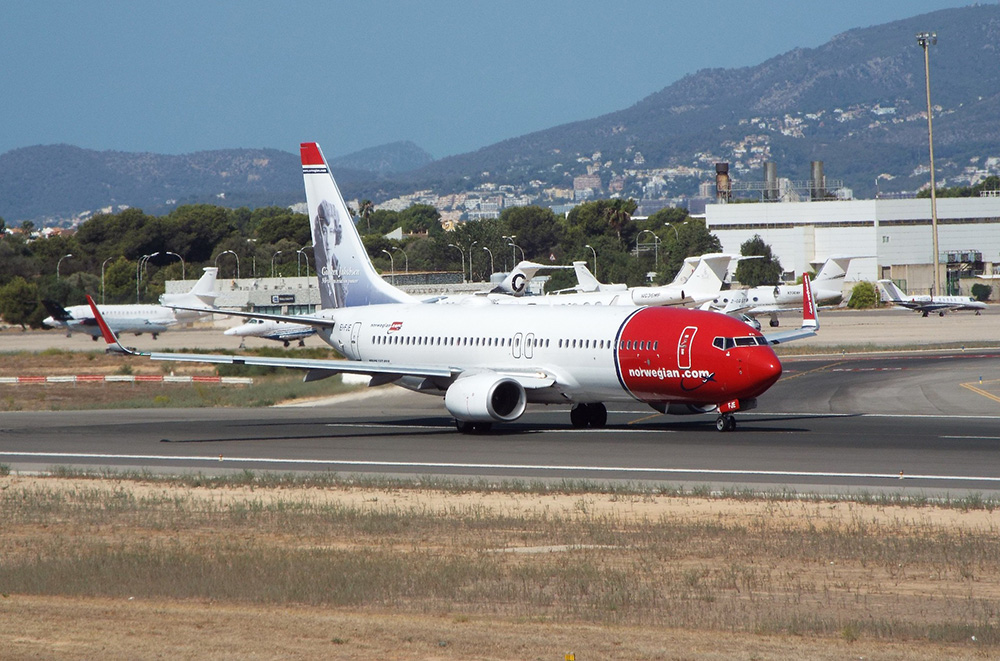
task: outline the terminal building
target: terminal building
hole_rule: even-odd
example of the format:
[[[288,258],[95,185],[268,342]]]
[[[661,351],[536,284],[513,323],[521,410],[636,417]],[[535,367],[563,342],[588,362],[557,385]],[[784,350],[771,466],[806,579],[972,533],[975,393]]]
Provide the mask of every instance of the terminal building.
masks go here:
[[[813,190],[825,192],[817,200],[785,201],[778,195],[757,203],[733,203],[729,200],[726,176],[717,187],[717,203],[706,205],[705,218],[708,230],[719,238],[724,252],[739,253],[741,244],[759,234],[785,270],[785,280],[792,280],[805,271],[812,271],[829,257],[856,256],[846,279],[848,284],[863,280],[893,279],[906,293],[927,294],[934,286],[931,199],[886,199],[864,200],[839,199],[827,193],[823,180],[811,182]],[[943,291],[938,294],[967,294],[979,275],[992,275],[995,263],[1000,273],[1000,195],[978,197],[937,199],[939,270]]]

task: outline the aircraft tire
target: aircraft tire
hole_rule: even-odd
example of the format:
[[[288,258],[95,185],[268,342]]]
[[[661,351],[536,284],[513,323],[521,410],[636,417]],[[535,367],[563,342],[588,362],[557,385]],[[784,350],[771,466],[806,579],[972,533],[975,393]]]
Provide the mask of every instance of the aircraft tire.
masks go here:
[[[607,411],[606,406],[602,403],[598,402],[593,404],[585,405],[588,409],[587,413],[588,423],[589,426],[595,428],[602,428],[606,426],[607,422]]]
[[[731,414],[726,413],[719,415],[716,421],[716,427],[719,432],[724,432],[733,431],[736,427],[736,422],[735,417]]]
[[[571,409],[570,416],[570,420],[573,427],[580,428],[587,427],[589,420],[589,407],[585,404],[578,404]]]

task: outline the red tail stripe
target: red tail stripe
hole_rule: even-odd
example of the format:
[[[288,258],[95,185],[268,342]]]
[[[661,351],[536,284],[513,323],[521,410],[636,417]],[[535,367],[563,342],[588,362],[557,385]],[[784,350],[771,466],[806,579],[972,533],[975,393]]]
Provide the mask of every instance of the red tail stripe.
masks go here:
[[[300,144],[301,161],[303,166],[318,166],[324,164],[324,159],[317,143],[313,142]]]

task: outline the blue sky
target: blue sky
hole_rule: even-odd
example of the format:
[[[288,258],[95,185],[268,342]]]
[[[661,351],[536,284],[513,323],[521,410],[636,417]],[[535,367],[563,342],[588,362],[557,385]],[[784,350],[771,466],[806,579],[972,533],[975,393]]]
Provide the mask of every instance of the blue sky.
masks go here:
[[[331,157],[398,140],[412,140],[436,157],[471,151],[504,139],[621,109],[701,68],[751,66],[796,47],[817,47],[839,33],[969,3],[944,0],[767,0],[760,2],[541,0],[403,2],[161,0],[157,2],[43,1],[6,3],[0,11],[0,39],[4,54],[0,74],[0,153],[28,145],[66,143],[98,150],[147,151],[176,154],[219,148],[268,147],[295,152],[300,141],[318,140]]]

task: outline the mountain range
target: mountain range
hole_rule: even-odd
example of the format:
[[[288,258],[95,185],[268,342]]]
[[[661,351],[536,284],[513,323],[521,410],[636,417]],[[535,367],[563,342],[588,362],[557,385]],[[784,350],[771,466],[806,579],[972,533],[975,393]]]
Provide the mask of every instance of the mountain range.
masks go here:
[[[1000,165],[1000,7],[995,4],[944,10],[882,25],[846,31],[818,48],[796,49],[749,68],[700,70],[620,111],[506,140],[469,153],[436,160],[412,143],[392,143],[330,161],[347,198],[371,198],[376,202],[426,188],[441,194],[471,190],[483,184],[510,185],[529,194],[551,187],[572,187],[573,176],[597,172],[605,185],[614,177],[639,181],[642,173],[662,173],[667,197],[696,195],[699,183],[713,178],[715,161],[729,161],[734,180],[760,180],[763,161],[774,161],[782,178],[807,179],[811,160],[823,160],[828,177],[842,180],[859,195],[871,195],[878,184],[882,191],[914,191],[927,183],[927,124],[923,52],[914,35],[934,30],[940,40],[929,48],[934,122],[935,155],[939,185],[961,183]],[[86,150],[62,144],[18,149],[0,155],[0,214],[9,224],[26,219],[47,222],[125,205],[158,214],[182,203],[211,202],[228,206],[287,204],[303,200],[297,155],[276,149],[240,149],[200,152],[178,156]],[[623,194],[639,196],[643,190],[626,188]]]

